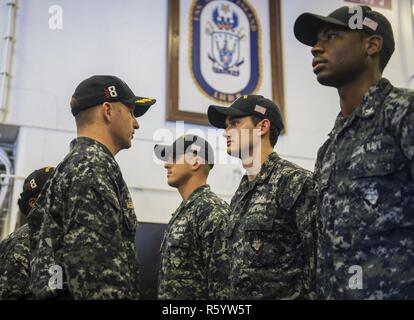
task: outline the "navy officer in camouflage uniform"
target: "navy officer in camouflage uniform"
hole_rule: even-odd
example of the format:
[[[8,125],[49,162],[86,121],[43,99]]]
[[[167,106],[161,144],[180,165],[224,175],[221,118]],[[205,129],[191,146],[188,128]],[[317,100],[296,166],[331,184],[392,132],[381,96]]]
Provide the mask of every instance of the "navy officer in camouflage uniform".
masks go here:
[[[318,288],[321,298],[330,299],[414,299],[414,293],[414,93],[410,90],[395,88],[382,74],[394,51],[395,45],[391,24],[384,16],[368,7],[358,7],[363,15],[359,16],[360,24],[355,30],[351,30],[358,22],[347,7],[338,8],[327,17],[306,13],[300,16],[295,23],[295,34],[298,40],[312,48],[314,72],[320,84],[336,88],[340,98],[340,112],[327,140],[319,150],[315,170],[318,189],[319,237]]]
[[[139,299],[139,273],[134,240],[137,225],[137,221],[131,197],[118,165],[114,157],[120,150],[130,148],[134,133],[139,127],[136,117],[141,117],[156,100],[135,96],[125,82],[114,76],[93,76],[80,83],[76,89],[71,101],[71,111],[75,117],[78,137],[71,142],[70,152],[58,166],[40,195],[34,209],[29,214],[31,261],[31,281],[34,298],[39,299],[55,298],[62,299]]]
[[[228,215],[228,204],[211,191],[210,187],[207,183],[207,178],[214,165],[214,156],[212,147],[201,137],[193,135],[187,135],[178,139],[170,146],[156,145],[154,151],[157,157],[165,162],[167,173],[168,184],[178,190],[183,200],[174,213],[168,225],[161,248],[158,293],[159,299],[175,299],[186,300],[209,299],[225,299],[225,286],[228,276],[225,268],[227,261],[227,257],[220,233],[224,222]]]
[[[230,203],[230,218],[225,232],[230,264],[230,299],[304,299],[313,297],[313,284],[315,268],[315,196],[312,173],[288,161],[282,159],[273,151],[280,133],[283,129],[282,119],[278,106],[270,100],[258,95],[249,95],[238,98],[230,107],[210,106],[208,110],[208,117],[211,124],[218,128],[224,128],[227,141],[227,153],[241,159],[246,173]]]
[[[0,299],[31,299],[30,284],[29,249],[29,228],[27,223],[24,224],[0,243]],[[54,169],[53,167],[45,167],[31,173],[25,180],[23,184],[23,190],[20,195],[18,202],[20,219],[24,221],[29,211],[33,208],[38,196],[46,182],[51,175]]]

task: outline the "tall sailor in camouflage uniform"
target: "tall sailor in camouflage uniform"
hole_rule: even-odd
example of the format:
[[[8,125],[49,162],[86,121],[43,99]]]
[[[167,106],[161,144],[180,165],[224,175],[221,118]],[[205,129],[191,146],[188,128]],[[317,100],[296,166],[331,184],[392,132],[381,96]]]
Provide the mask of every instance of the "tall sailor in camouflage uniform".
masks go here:
[[[414,92],[404,89],[394,88],[388,80],[382,77],[382,73],[394,51],[395,44],[391,24],[383,15],[364,5],[361,29],[351,31],[348,24],[354,15],[345,7],[338,9],[326,17],[306,13],[299,17],[295,25],[295,34],[299,41],[312,47],[314,72],[322,85],[334,87],[339,91],[341,109],[329,138],[319,150],[315,171],[318,187],[319,235],[318,284],[322,299],[414,299],[414,293],[414,127]]]
[[[71,110],[76,120],[78,137],[71,142],[71,150],[57,168],[41,194],[35,207],[29,214],[30,242],[32,254],[31,265],[31,278],[34,297],[38,299],[52,298],[67,299],[139,299],[139,273],[134,240],[137,222],[131,197],[118,165],[114,157],[120,150],[130,148],[134,133],[139,127],[136,117],[142,116],[155,101],[151,99],[136,97],[128,86],[119,78],[112,76],[93,76],[80,83],[76,89],[71,102]],[[63,271],[63,282],[61,290],[59,283],[59,271]]]
[[[314,214],[315,196],[311,172],[280,158],[273,150],[279,135],[283,128],[282,119],[278,106],[268,99],[255,95],[241,96],[229,107],[210,106],[208,113],[210,123],[218,128],[224,128],[227,141],[227,153],[241,159],[246,172],[230,204],[230,216],[226,234],[226,238],[230,259],[230,299],[301,299],[311,297],[315,267],[315,245],[314,240],[315,219]]]
[[[222,225],[228,214],[228,204],[211,191],[206,179],[214,165],[214,153],[210,145],[200,137],[192,135],[187,135],[178,139],[170,146],[156,145],[154,151],[157,157],[166,162],[168,185],[177,188],[183,200],[173,215],[167,228],[161,248],[158,295],[159,299],[178,299],[185,300],[208,299],[225,299],[225,289],[223,285],[227,283],[225,248],[220,240],[221,236]]]
[[[0,299],[31,299],[30,286],[29,247],[29,225],[25,223],[8,237],[0,243]],[[23,190],[19,197],[18,204],[20,212],[20,218],[24,221],[26,216],[34,205],[38,196],[46,182],[52,173],[54,169],[53,167],[46,167],[32,172],[25,180],[23,184]]]

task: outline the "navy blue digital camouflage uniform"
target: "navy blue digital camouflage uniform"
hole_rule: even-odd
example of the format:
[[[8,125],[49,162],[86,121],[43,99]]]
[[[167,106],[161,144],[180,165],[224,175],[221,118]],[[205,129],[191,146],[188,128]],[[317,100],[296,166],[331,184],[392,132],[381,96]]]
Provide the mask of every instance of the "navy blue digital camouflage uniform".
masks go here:
[[[31,293],[29,285],[29,276],[30,272],[29,263],[29,229],[27,223],[14,232],[6,239],[0,242],[0,299],[10,300],[11,299],[31,299]]]
[[[139,273],[134,240],[137,222],[131,197],[114,156],[104,145],[92,139],[81,137],[72,141],[70,152],[60,164],[45,186],[29,216],[31,261],[30,261],[32,292],[36,299],[56,298],[61,299],[139,299]],[[48,269],[52,266],[60,266],[63,272],[63,289],[48,285],[52,276]]]
[[[245,175],[230,204],[230,215],[225,235],[227,244],[229,259],[229,299],[243,300],[248,299],[307,299],[314,298],[314,290],[316,250],[316,232],[315,215],[316,195],[313,180],[312,173],[288,161],[281,159],[276,153],[272,153],[264,163],[255,179],[251,183]]]
[[[202,299],[226,299],[228,279],[227,268],[228,263],[226,249],[222,240],[222,233],[223,225],[228,216],[228,204],[211,191],[209,185],[204,185],[195,190],[187,200],[182,202],[175,212],[166,230],[163,242],[161,246],[158,295],[159,299],[197,300]]]
[[[315,173],[318,189],[319,240],[318,251],[318,292],[323,299],[414,299],[414,111],[414,92],[404,89],[395,88],[384,78],[369,89],[360,104],[350,117],[344,118],[340,113],[333,129],[324,145],[320,148],[317,159]],[[352,266],[357,266],[362,272],[362,290],[350,288],[358,288],[358,278]]]

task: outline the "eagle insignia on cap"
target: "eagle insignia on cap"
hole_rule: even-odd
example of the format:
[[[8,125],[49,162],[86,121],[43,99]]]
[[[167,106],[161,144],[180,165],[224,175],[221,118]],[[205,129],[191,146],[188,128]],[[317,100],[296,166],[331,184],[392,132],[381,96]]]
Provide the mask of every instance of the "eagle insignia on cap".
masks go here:
[[[134,101],[137,103],[145,103],[153,101],[153,99],[147,98],[143,98],[138,100]]]

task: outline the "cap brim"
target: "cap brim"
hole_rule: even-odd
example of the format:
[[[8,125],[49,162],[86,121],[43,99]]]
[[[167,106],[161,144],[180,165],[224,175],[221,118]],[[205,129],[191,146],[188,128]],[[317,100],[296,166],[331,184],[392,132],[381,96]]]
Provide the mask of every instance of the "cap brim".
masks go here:
[[[297,19],[294,26],[294,33],[296,38],[302,43],[309,46],[313,46],[316,44],[318,32],[322,29],[321,28],[328,25],[341,27],[345,28],[349,28],[348,25],[339,20],[330,17],[326,17],[319,15],[309,13],[305,13],[300,16]]]
[[[229,107],[217,106],[211,105],[208,109],[208,119],[210,123],[210,124],[217,128],[225,129],[226,125],[225,121],[228,116],[245,116],[249,115],[237,109]]]
[[[157,144],[154,147],[154,153],[157,158],[162,161],[166,162],[169,158],[172,153],[172,147],[167,145],[163,145]]]
[[[134,105],[134,116],[136,117],[140,117],[146,113],[149,109],[150,107],[156,103],[156,99],[149,98],[143,97],[135,97],[125,101],[125,102],[131,105]]]
[[[166,162],[170,160],[171,158],[175,158],[178,155],[184,154],[187,149],[183,150],[176,150],[177,146],[174,147],[174,143],[173,145],[166,145],[156,144],[154,147],[154,153],[159,160]]]

